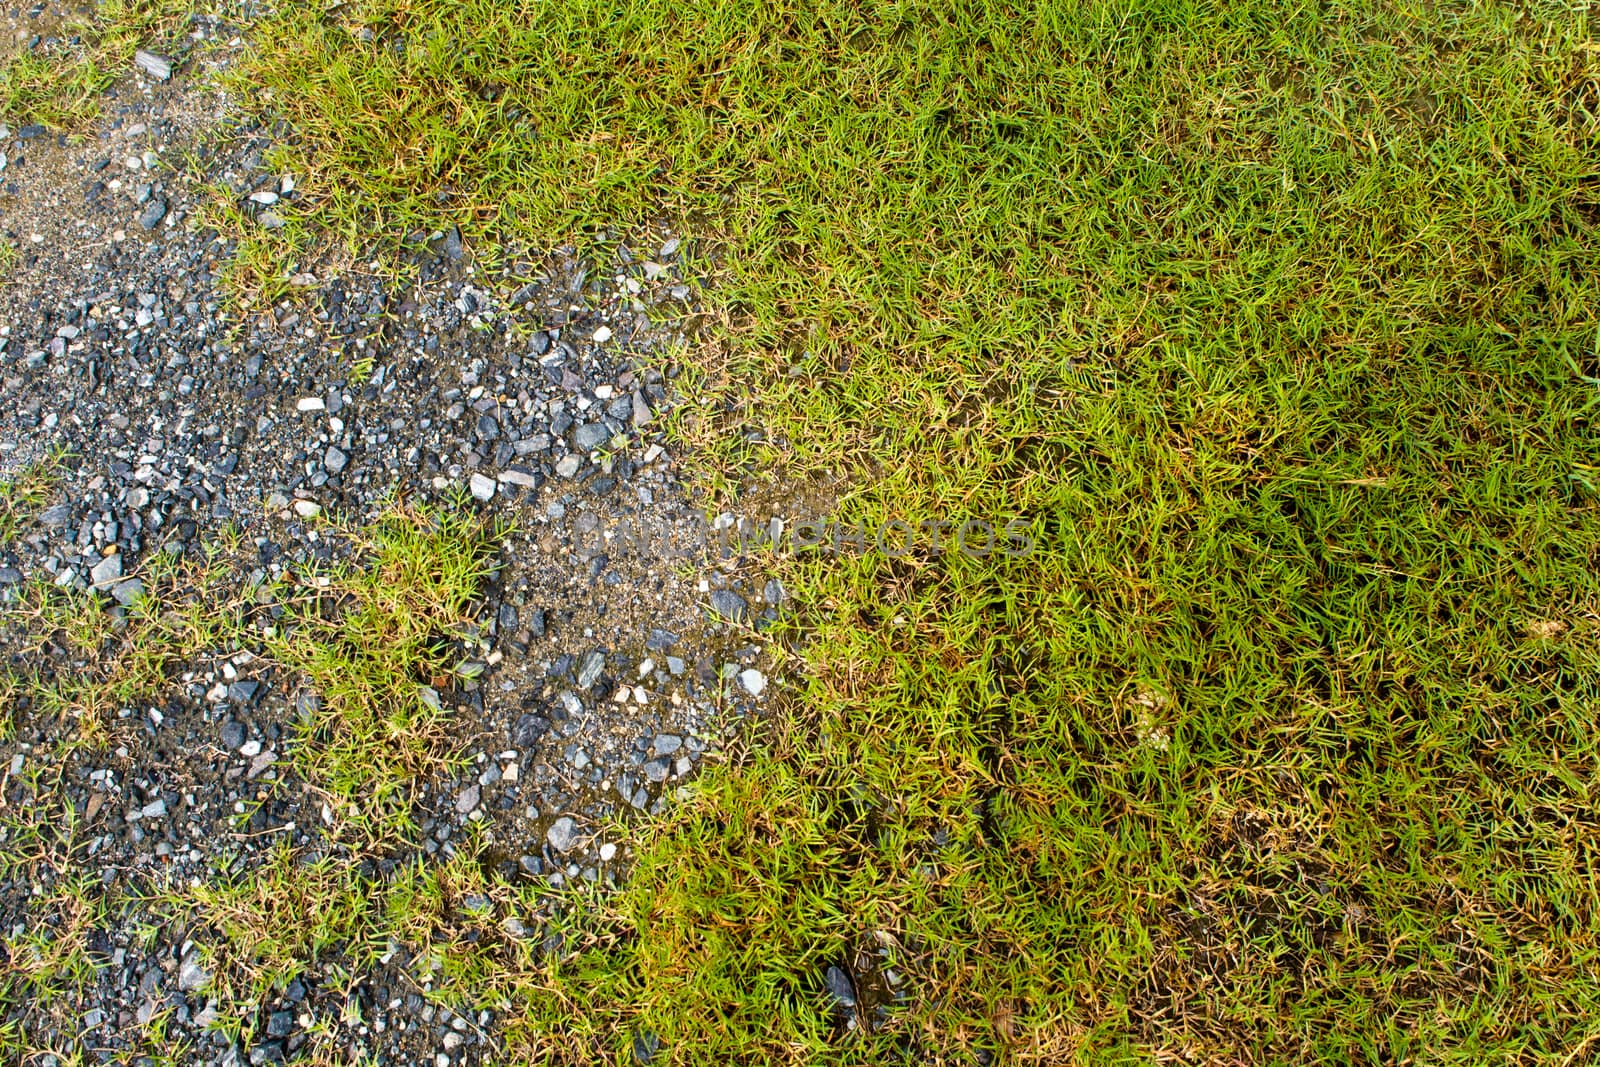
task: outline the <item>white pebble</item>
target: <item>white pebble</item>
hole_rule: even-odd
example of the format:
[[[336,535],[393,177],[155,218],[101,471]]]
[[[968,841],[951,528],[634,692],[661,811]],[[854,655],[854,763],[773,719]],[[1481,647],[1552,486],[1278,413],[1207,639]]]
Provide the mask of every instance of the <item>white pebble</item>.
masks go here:
[[[759,697],[767,685],[767,678],[758,670],[751,668],[743,671],[738,675],[741,683],[752,696]]]

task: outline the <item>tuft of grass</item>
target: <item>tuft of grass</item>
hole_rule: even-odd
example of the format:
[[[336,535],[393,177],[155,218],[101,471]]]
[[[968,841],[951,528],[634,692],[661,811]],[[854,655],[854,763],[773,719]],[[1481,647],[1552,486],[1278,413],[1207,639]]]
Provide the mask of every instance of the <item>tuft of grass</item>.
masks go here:
[[[209,953],[209,990],[227,1003],[259,1003],[285,988],[289,982],[326,957],[335,954],[359,971],[368,970],[387,947],[378,927],[382,912],[372,886],[351,871],[348,861],[329,855],[305,861],[286,846],[279,846],[267,860],[238,879],[200,885],[192,891],[192,901],[221,936],[220,949]]]
[[[209,185],[198,215],[203,225],[230,245],[222,272],[222,287],[232,304],[240,309],[265,308],[296,291],[295,279],[312,248],[313,237],[305,225],[302,210],[286,200],[273,208],[283,225],[271,229],[242,209],[238,196],[224,182]]]
[[[15,539],[22,527],[46,502],[57,481],[61,462],[67,457],[58,451],[25,466],[12,477],[0,481],[0,547],[5,546]]]
[[[319,699],[298,726],[297,766],[303,777],[325,791],[336,823],[373,845],[391,845],[414,830],[410,817],[410,793],[416,779],[446,765],[451,757],[449,691],[472,643],[483,583],[493,571],[502,530],[463,511],[395,507],[366,529],[336,528],[353,552],[350,560],[294,576],[275,591],[285,614],[277,631],[266,638],[267,653],[308,680]]]
[[[125,576],[142,584],[142,594],[123,610],[108,611],[108,594],[62,588],[40,581],[25,586],[22,601],[13,607],[11,622],[29,636],[22,670],[0,687],[1,709],[15,715],[25,704],[27,712],[73,726],[83,744],[104,745],[118,710],[150,698],[167,685],[174,671],[204,655],[221,655],[235,649],[246,634],[245,622],[254,589],[240,588],[219,544],[200,557],[184,558],[161,552],[151,555],[138,573]]]

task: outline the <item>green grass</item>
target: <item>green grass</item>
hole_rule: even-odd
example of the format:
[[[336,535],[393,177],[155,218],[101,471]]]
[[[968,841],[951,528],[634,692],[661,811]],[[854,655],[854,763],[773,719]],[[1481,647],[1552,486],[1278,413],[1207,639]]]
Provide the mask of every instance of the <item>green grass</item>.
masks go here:
[[[1003,1062],[1578,1062],[1595,1048],[1600,991],[1595,855],[1600,405],[1600,48],[1584,4],[1124,0],[1040,5],[612,0],[358,0],[333,9],[289,4],[268,20],[233,85],[299,131],[293,167],[328,232],[391,251],[454,222],[492,259],[498,242],[600,241],[665,215],[720,244],[715,300],[733,323],[701,409],[722,412],[703,458],[715,475],[773,495],[814,477],[846,475],[849,518],[1028,520],[1040,544],[1029,558],[799,559],[785,575],[801,602],[809,687],[767,738],[651,826],[630,883],[557,959],[479,972],[482,1002],[505,1006],[511,1061],[629,1062],[637,1035],[656,1034],[659,1063]],[[821,974],[867,951],[902,976],[904,996],[870,1032],[838,1033]],[[417,712],[398,684],[332,707]],[[450,959],[479,960],[469,942],[445,942]]]
[[[202,224],[232,244],[222,267],[221,283],[231,305],[239,308],[268,307],[296,290],[292,278],[298,273],[312,242],[294,205],[286,201],[274,207],[283,225],[269,229],[243,210],[236,195],[225,183],[216,183],[208,187],[200,212]]]
[[[40,460],[25,465],[8,478],[0,479],[0,548],[10,544],[17,536],[25,524],[34,519],[47,500],[59,477],[59,468],[64,456],[59,453],[53,453]],[[0,253],[0,270],[9,267],[10,259],[7,254]]]

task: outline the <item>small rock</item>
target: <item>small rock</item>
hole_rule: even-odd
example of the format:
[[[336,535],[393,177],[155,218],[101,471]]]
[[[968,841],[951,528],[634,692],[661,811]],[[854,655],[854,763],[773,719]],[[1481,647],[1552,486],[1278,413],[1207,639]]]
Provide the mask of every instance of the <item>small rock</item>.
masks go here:
[[[853,985],[848,975],[839,966],[830,966],[827,971],[825,977],[826,984],[829,992],[840,1005],[846,1008],[854,1008],[858,1002]]]
[[[459,261],[465,253],[463,240],[459,227],[453,225],[445,235],[443,250],[445,255],[452,261]]]
[[[122,566],[120,554],[113,554],[102,559],[90,570],[91,583],[98,588],[103,588],[120,579],[122,575]]]
[[[655,754],[659,756],[670,754],[677,751],[682,746],[682,740],[680,736],[672,734],[660,734],[655,737],[653,744]]]
[[[591,451],[599,447],[611,438],[610,432],[603,424],[593,423],[585,423],[579,425],[574,432],[575,447],[584,452]]]
[[[244,744],[246,736],[245,726],[234,720],[227,720],[222,723],[219,732],[220,739],[224,747],[231,750],[237,750]]]
[[[471,495],[476,499],[482,502],[487,502],[493,498],[496,492],[497,484],[495,479],[480,473],[473,473],[469,480]]]
[[[474,784],[463,790],[456,799],[455,809],[459,815],[467,815],[474,811],[479,806],[481,795],[481,786]]]
[[[329,445],[324,454],[323,465],[329,474],[338,474],[345,468],[348,462],[348,456],[337,447]]]
[[[631,422],[637,429],[646,425],[652,420],[653,415],[642,392],[635,391],[632,398],[631,411]]]
[[[596,650],[586,654],[580,666],[577,678],[577,684],[580,689],[589,689],[598,679],[606,666],[606,658],[603,652]]]
[[[512,742],[520,748],[530,748],[540,740],[551,727],[550,720],[544,716],[527,712],[518,718],[511,732]]]
[[[182,960],[179,971],[178,984],[181,991],[194,992],[199,990],[208,982],[210,977],[203,965],[199,951],[192,949]]]
[[[140,49],[135,52],[134,60],[137,67],[159,81],[168,81],[171,76],[171,61],[165,57]]]
[[[167,204],[165,200],[157,198],[149,201],[139,216],[138,221],[140,226],[146,230],[154,230],[162,221],[165,217],[167,212]]]
[[[558,852],[567,852],[574,843],[577,827],[573,818],[563,816],[555,821],[547,830],[546,838],[551,848]]]
[[[746,690],[754,697],[760,697],[767,684],[767,679],[761,671],[751,668],[743,671],[739,674],[739,680]]]
[[[728,620],[737,621],[743,618],[747,611],[747,602],[738,594],[728,589],[718,589],[710,592],[710,603],[713,610],[716,614]]]
[[[131,578],[113,585],[111,591],[114,599],[124,607],[132,607],[144,598],[145,590],[143,582],[138,578]]]

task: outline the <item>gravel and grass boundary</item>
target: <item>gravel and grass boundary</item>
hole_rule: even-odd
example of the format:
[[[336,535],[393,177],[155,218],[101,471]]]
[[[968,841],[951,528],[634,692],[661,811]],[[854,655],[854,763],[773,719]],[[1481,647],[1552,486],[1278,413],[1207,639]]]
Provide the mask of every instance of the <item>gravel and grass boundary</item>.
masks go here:
[[[815,498],[847,528],[1023,521],[1038,545],[1030,554],[804,552],[770,560],[801,612],[784,630],[808,681],[737,759],[702,770],[691,793],[654,816],[625,885],[563,935],[571,951],[495,969],[462,931],[453,996],[493,1000],[512,1060],[652,1062],[1580,1062],[1594,1051],[1600,992],[1595,875],[1600,328],[1600,50],[1591,13],[1578,3],[1051,3],[1042,5],[430,0],[358,0],[330,9],[289,4],[251,26],[252,51],[225,76],[230,94],[295,131],[279,162],[300,176],[306,223],[399,271],[418,244],[455,229],[489,263],[506,247],[574,242],[598,256],[632,229],[668,218],[717,236],[711,330],[696,344],[699,465],[716,506],[765,514]]]

